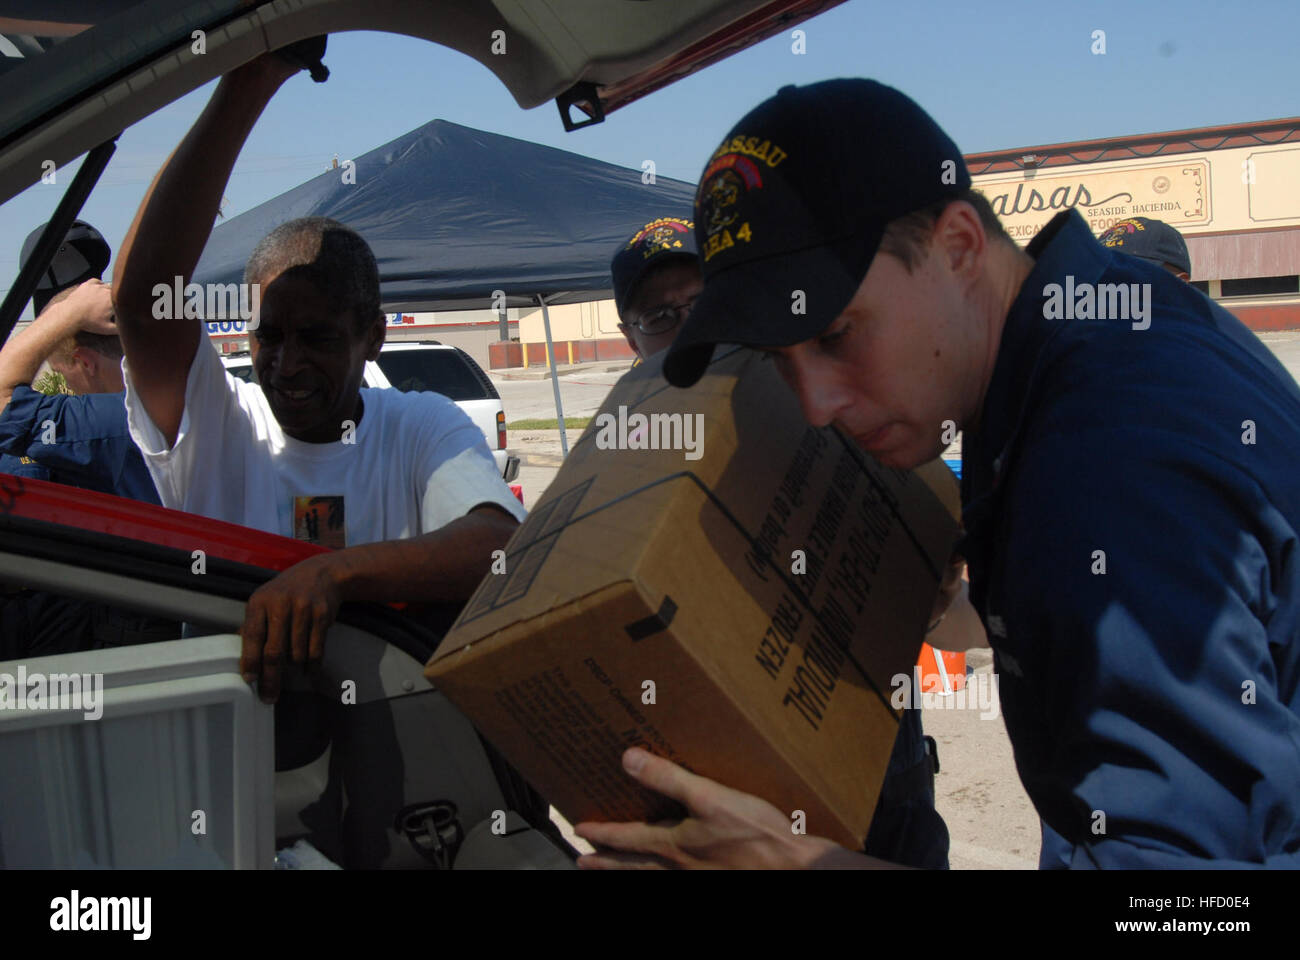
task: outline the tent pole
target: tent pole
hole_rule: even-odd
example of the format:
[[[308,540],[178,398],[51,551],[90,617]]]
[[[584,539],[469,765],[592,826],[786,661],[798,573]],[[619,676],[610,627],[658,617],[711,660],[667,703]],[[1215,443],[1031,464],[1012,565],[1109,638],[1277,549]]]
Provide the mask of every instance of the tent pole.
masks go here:
[[[562,457],[567,457],[568,450],[567,439],[567,433],[563,414],[555,360],[553,342],[548,310],[545,297],[537,294],[537,299],[542,309],[548,362],[552,379],[557,420],[559,426]]]

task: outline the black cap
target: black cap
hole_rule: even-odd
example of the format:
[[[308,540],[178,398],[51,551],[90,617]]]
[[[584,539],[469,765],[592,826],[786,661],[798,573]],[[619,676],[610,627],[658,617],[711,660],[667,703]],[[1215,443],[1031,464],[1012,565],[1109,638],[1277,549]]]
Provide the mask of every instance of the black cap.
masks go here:
[[[616,307],[621,317],[624,313],[626,304],[637,284],[650,268],[672,259],[698,259],[694,230],[696,225],[689,219],[673,217],[661,217],[647,223],[618,250],[611,261],[611,269]]]
[[[690,386],[701,376],[717,342],[784,347],[819,335],[848,304],[869,268],[889,221],[969,190],[971,180],[957,146],[917,104],[897,90],[866,79],[837,79],[799,87],[789,85],[741,119],[710,158],[697,188],[695,211],[697,240],[703,262],[704,290],[665,358],[664,374],[673,385]]]
[[[39,315],[51,299],[61,291],[90,279],[101,279],[111,259],[111,249],[100,233],[92,226],[80,220],[74,220],[52,260],[41,276],[32,297],[34,314]],[[20,257],[20,266],[25,265],[35,248],[45,228],[44,224],[32,231],[24,242]]]
[[[1162,266],[1169,265],[1181,272],[1191,274],[1191,263],[1186,243],[1178,230],[1163,221],[1141,217],[1135,217],[1119,221],[1101,234],[1099,240],[1103,245]]]

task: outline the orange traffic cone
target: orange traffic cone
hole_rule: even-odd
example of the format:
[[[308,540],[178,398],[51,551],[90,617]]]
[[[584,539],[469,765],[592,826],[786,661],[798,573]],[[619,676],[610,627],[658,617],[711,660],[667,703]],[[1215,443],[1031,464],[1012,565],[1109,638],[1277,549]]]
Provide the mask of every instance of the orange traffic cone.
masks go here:
[[[922,693],[934,691],[941,695],[949,695],[955,691],[964,689],[966,676],[966,657],[964,652],[938,650],[927,643],[923,642],[917,664],[920,669]]]

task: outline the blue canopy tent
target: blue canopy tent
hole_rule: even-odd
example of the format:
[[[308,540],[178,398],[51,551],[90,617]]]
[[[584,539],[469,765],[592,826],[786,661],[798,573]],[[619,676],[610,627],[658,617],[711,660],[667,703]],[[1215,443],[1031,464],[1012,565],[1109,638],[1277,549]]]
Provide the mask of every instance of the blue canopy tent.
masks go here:
[[[540,295],[550,304],[584,302],[612,296],[609,263],[616,246],[657,215],[691,216],[694,185],[660,177],[651,186],[642,182],[642,171],[624,168],[557,149],[436,119],[342,166],[328,171],[216,227],[195,273],[196,282],[238,282],[253,246],[275,226],[301,216],[328,216],[347,224],[367,239],[379,262],[384,306],[392,310],[429,310],[491,307],[493,290],[504,290],[510,306],[535,305]]]
[[[385,309],[407,311],[501,307],[500,290],[506,306],[542,306],[552,370],[554,366],[547,305],[611,298],[610,259],[618,245],[651,219],[664,215],[691,216],[694,185],[661,177],[646,185],[642,173],[561,150],[437,119],[219,225],[213,232],[193,277],[198,284],[240,282],[244,264],[256,243],[276,226],[302,216],[330,216],[363,235],[377,257]],[[558,383],[554,384],[558,417],[563,432]]]

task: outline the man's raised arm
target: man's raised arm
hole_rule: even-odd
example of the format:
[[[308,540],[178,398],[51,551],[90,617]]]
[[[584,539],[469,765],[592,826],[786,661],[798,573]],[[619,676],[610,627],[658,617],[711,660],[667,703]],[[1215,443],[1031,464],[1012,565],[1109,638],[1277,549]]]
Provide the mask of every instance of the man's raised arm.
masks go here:
[[[225,188],[238,153],[265,106],[282,83],[299,69],[271,53],[249,63],[221,79],[208,105],[152,183],[123,242],[114,273],[113,298],[119,331],[131,378],[147,413],[170,445],[175,443],[183,414],[187,375],[202,333],[201,319],[185,318],[179,304],[172,304],[174,316],[155,317],[155,284],[173,287],[178,276],[182,286],[189,281],[210,233]]]

